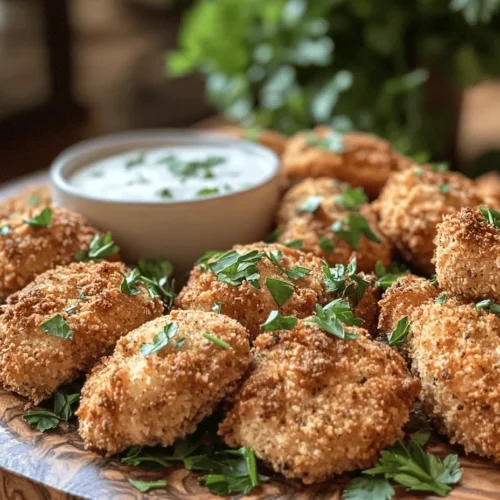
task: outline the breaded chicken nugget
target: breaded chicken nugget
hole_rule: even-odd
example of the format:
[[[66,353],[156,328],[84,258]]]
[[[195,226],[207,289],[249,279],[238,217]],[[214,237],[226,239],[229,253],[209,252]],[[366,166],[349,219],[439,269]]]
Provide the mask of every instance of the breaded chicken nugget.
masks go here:
[[[363,187],[366,192],[372,199],[376,197],[392,173],[403,169],[410,165],[410,161],[393,149],[387,141],[374,136],[361,133],[347,133],[340,136],[333,132],[336,136],[337,147],[330,147],[328,143],[333,131],[327,127],[321,126],[311,131],[298,133],[287,142],[282,158],[284,168],[287,176],[291,179],[299,179],[307,177],[331,177],[347,182],[355,187]]]
[[[470,452],[500,460],[500,349],[500,318],[491,313],[479,312],[471,305],[458,305],[448,302],[443,305],[430,302],[418,308],[411,314],[412,326],[409,341],[409,352],[414,374],[419,377],[422,383],[421,399],[428,414],[434,421],[440,431],[448,435],[452,444],[458,443],[464,446],[466,452]]]
[[[248,446],[275,470],[289,478],[298,478],[307,484],[324,480],[330,475],[372,466],[378,458],[380,451],[403,436],[402,426],[408,421],[414,398],[418,395],[420,384],[411,377],[402,358],[393,350],[366,337],[366,332],[360,329],[345,327],[349,333],[357,333],[359,337],[353,340],[342,340],[328,335],[311,323],[299,321],[294,330],[261,334],[254,343],[252,368],[231,402],[232,407],[219,428],[219,433],[229,446]]]
[[[441,292],[437,286],[432,285],[430,281],[424,278],[413,275],[406,275],[399,279],[387,289],[379,303],[380,309],[380,313],[378,327],[382,332],[389,333],[395,329],[399,320],[406,316],[409,316],[414,309],[427,302],[435,300]]]
[[[492,207],[496,209],[500,209],[500,173],[492,171],[483,175],[476,179],[476,183],[478,190],[480,194],[487,203],[491,204]]]
[[[321,206],[315,214],[307,213],[292,219],[282,228],[283,230],[277,240],[282,243],[299,240],[303,251],[311,253],[323,259],[331,265],[338,264],[347,265],[352,259],[356,259],[358,271],[368,273],[374,270],[377,261],[381,261],[387,267],[392,260],[392,245],[379,229],[376,215],[369,204],[360,208],[359,213],[352,213],[340,207],[335,211],[331,210],[326,211]],[[360,234],[356,249],[350,244],[351,238],[356,234]],[[342,225],[335,232],[331,229],[333,224]]]
[[[277,244],[256,243],[242,246],[236,245],[230,255],[224,254],[223,258],[219,258],[215,267],[205,264],[196,266],[192,271],[187,285],[182,289],[175,302],[177,308],[184,309],[210,311],[220,303],[220,312],[238,321],[249,330],[252,340],[260,333],[260,325],[264,323],[272,310],[278,310],[283,315],[292,315],[303,318],[313,314],[316,304],[325,304],[327,298],[323,282],[322,263],[317,257]],[[253,259],[255,267],[248,267],[247,259]],[[275,257],[275,263],[268,258],[272,253]],[[243,276],[251,278],[251,282]]]
[[[120,339],[113,355],[102,360],[89,376],[82,391],[82,399],[77,414],[80,419],[79,432],[88,448],[104,452],[109,455],[119,452],[132,445],[172,445],[175,439],[193,432],[200,421],[212,412],[218,403],[243,375],[250,362],[248,332],[236,321],[220,314],[197,311],[172,311],[170,315],[147,323]]]
[[[379,307],[378,303],[380,298],[380,289],[376,284],[377,278],[374,274],[366,275],[363,273],[359,273],[359,276],[363,278],[369,285],[365,289],[361,298],[357,303],[350,298],[350,303],[354,316],[364,319],[361,327],[367,330],[372,335],[376,335],[377,331],[379,312]]]
[[[456,214],[445,217],[443,222],[437,226],[436,249],[435,260],[437,277],[441,286],[452,293],[472,301],[480,299],[491,299],[495,301],[500,301],[500,212],[498,212],[498,227],[490,223],[478,210],[468,209],[463,209]]]
[[[119,289],[126,269],[123,263],[77,263],[47,271],[36,278],[34,282],[13,296],[0,319],[0,382],[7,389],[27,397],[36,404],[48,397],[62,384],[72,381],[83,371],[89,370],[101,356],[112,351],[117,339],[143,323],[163,314],[163,305],[159,299],[152,299],[143,285],[138,285],[139,295],[127,295]]]
[[[416,266],[425,273],[431,274],[435,271],[432,261],[435,249],[434,240],[436,233],[436,226],[441,222],[444,215],[453,214],[462,208],[479,205],[482,201],[473,181],[458,173],[450,172],[436,172],[427,167],[421,166],[416,166],[394,175],[389,180],[376,203],[380,218],[379,228],[386,235],[399,250],[406,261]]]
[[[52,219],[48,227],[32,227],[25,221],[39,213],[41,209],[32,209],[22,215],[13,216],[2,223],[8,232],[0,234],[0,301],[4,300],[7,296],[25,286],[41,273],[58,265],[65,265],[74,261],[76,252],[88,250],[90,242],[98,232],[88,224],[82,216],[57,206],[52,206]]]
[[[51,204],[51,195],[49,187],[45,185],[40,185],[36,186],[32,186],[22,191],[17,195],[0,201],[0,218],[8,217],[14,214],[21,214],[34,208],[39,209],[45,208]]]

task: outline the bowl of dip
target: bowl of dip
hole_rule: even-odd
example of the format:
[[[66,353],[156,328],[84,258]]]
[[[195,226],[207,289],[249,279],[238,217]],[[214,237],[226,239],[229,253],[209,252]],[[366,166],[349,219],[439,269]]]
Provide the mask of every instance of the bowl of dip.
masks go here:
[[[194,131],[139,131],[118,134],[82,142],[64,151],[53,162],[50,173],[54,202],[81,214],[98,229],[112,232],[125,260],[133,262],[141,258],[154,259],[169,259],[181,273],[189,270],[197,259],[207,250],[225,250],[237,243],[249,243],[263,239],[269,230],[280,194],[279,177],[279,160],[274,153],[260,145]]]

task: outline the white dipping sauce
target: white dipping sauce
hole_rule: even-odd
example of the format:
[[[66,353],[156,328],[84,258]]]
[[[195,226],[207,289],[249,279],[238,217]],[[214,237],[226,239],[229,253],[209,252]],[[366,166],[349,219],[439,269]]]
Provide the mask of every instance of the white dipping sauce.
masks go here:
[[[102,159],[79,170],[69,179],[69,183],[82,193],[108,200],[147,201],[161,201],[172,202],[204,199],[208,197],[220,196],[248,189],[264,182],[274,174],[273,169],[267,162],[256,155],[250,155],[243,150],[203,145],[202,147],[190,146],[181,146],[130,152]]]

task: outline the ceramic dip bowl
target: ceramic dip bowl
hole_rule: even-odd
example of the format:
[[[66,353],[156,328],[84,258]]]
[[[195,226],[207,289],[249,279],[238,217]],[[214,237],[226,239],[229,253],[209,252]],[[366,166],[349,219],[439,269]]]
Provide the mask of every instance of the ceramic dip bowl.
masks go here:
[[[279,181],[279,160],[273,152],[259,145],[199,132],[179,131],[137,131],[118,134],[83,142],[67,149],[53,161],[50,175],[54,202],[83,215],[98,229],[111,232],[126,261],[134,262],[141,258],[170,260],[179,272],[187,272],[206,250],[226,250],[236,243],[244,244],[262,240],[270,229],[280,192]],[[217,180],[219,171],[247,181],[234,188],[226,184],[215,194],[216,188],[196,190],[208,176],[207,183],[213,186]],[[227,168],[222,166],[207,169],[205,160],[189,163],[192,159],[182,160],[182,152],[197,158],[210,158],[209,163],[224,163],[219,159],[226,157]],[[145,185],[134,191],[133,182],[127,181],[132,172]],[[182,175],[189,171],[189,177],[173,178],[180,171]],[[86,184],[78,181],[88,177],[95,177]],[[117,170],[117,160],[123,163],[123,171]],[[234,169],[229,168],[231,159],[235,159]],[[181,154],[181,161],[174,160],[177,153]],[[142,172],[153,175],[150,181]],[[167,176],[161,184],[158,179],[163,175]],[[164,198],[152,193],[168,194]]]

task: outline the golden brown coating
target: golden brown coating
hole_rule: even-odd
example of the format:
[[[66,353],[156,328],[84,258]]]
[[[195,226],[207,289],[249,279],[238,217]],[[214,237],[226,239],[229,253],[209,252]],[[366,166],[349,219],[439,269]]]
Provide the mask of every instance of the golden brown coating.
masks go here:
[[[435,172],[425,166],[417,166],[398,173],[394,174],[387,183],[376,203],[380,218],[380,230],[388,237],[401,253],[405,260],[429,275],[434,273],[434,266],[432,262],[435,248],[434,241],[437,225],[441,222],[444,215],[453,214],[462,208],[479,205],[481,201],[473,181],[458,173],[452,172]]]
[[[347,220],[349,212],[340,206],[335,213],[331,209],[327,212],[321,208],[314,214],[307,213],[292,219],[283,227],[283,232],[278,236],[278,241],[284,243],[295,240],[302,240],[302,250],[313,254],[323,259],[331,265],[340,264],[346,265],[355,257],[358,271],[368,273],[374,270],[377,261],[381,261],[386,267],[392,262],[392,245],[379,229],[376,215],[369,204],[361,207],[359,212],[366,220],[371,230],[381,242],[376,242],[363,235],[361,236],[358,248],[354,249],[349,243],[332,231],[331,227],[334,222]],[[330,242],[333,248],[325,245],[324,241]]]
[[[500,209],[500,173],[492,171],[483,175],[476,179],[476,183],[478,190],[480,194],[486,202],[496,209]]]
[[[148,322],[119,340],[113,355],[102,360],[89,376],[82,390],[82,399],[77,414],[80,420],[79,431],[87,448],[102,451],[109,455],[119,452],[132,445],[172,445],[175,439],[194,432],[198,423],[213,411],[218,403],[243,375],[250,362],[248,332],[236,321],[220,314],[197,311],[172,311],[170,315]],[[168,345],[155,353],[145,356],[140,351],[142,344],[152,344],[154,337],[168,325],[173,323],[177,330]],[[229,348],[224,348],[203,337],[206,332],[227,344]],[[185,339],[182,345],[177,345],[180,339]]]
[[[41,209],[32,209],[22,215],[16,215],[5,221],[10,229],[8,234],[0,235],[0,303],[9,295],[25,286],[41,273],[56,266],[69,264],[75,260],[73,255],[77,252],[87,250],[97,230],[91,227],[83,217],[64,208],[52,206],[52,221],[48,227],[31,227],[24,220],[38,214]]]
[[[412,363],[412,372],[421,379],[422,387],[421,398],[428,414],[435,422],[439,430],[448,435],[452,444],[458,443],[464,446],[466,452],[473,452],[500,461],[500,369],[500,318],[491,313],[479,312],[471,305],[458,305],[448,302],[443,305],[428,303],[415,310],[412,314],[412,333],[409,338],[409,352]]]
[[[49,187],[46,185],[34,185],[25,189],[15,196],[0,201],[0,218],[8,217],[14,214],[21,214],[32,209],[42,209],[51,204],[51,195]]]
[[[493,225],[486,222],[478,210],[468,209],[463,209],[456,214],[445,217],[443,222],[437,226],[436,248],[435,259],[437,277],[441,286],[452,293],[470,301],[474,301],[482,299],[490,299],[500,302],[500,230]]]
[[[360,133],[347,133],[342,135],[343,152],[336,152],[308,144],[311,132],[300,132],[288,141],[282,157],[283,165],[287,176],[291,179],[298,179],[308,177],[331,177],[347,182],[355,187],[363,187],[370,198],[376,198],[392,173],[407,168],[411,162],[393,149],[387,141],[371,135]],[[321,126],[314,129],[314,134],[319,137],[326,137],[332,131],[327,127]]]
[[[11,297],[0,320],[0,382],[7,389],[27,397],[36,404],[48,397],[62,384],[72,381],[83,371],[87,371],[103,355],[111,352],[118,338],[145,322],[162,314],[163,306],[159,299],[151,299],[146,289],[139,284],[140,295],[127,295],[121,292],[122,273],[127,272],[123,263],[97,263],[74,263],[67,267],[60,267],[46,272],[36,278],[30,285]],[[43,331],[40,325],[60,314],[71,330],[73,339],[61,338]]]
[[[200,266],[196,266],[192,271],[187,285],[182,289],[175,302],[177,308],[184,309],[210,311],[216,303],[220,303],[222,313],[240,322],[250,333],[252,340],[260,333],[260,325],[265,322],[271,311],[278,310],[283,315],[294,315],[301,319],[314,313],[316,304],[324,304],[327,300],[323,282],[322,263],[320,259],[308,254],[276,244],[255,243],[247,245],[236,245],[233,249],[242,254],[255,250],[267,253],[281,251],[283,255],[280,265],[285,269],[289,270],[296,266],[300,266],[309,269],[310,273],[295,281],[287,277],[266,257],[262,258],[256,265],[260,276],[259,280],[260,290],[256,288],[245,280],[238,286],[219,281],[216,274],[209,270],[205,270]],[[279,308],[265,283],[268,278],[293,283],[294,287],[291,297]]]
[[[377,334],[377,329],[379,313],[379,308],[380,288],[376,285],[377,277],[374,275],[366,275],[359,273],[364,280],[368,281],[371,285],[365,289],[362,297],[357,304],[354,304],[351,298],[350,303],[354,316],[363,319],[363,324],[360,326],[365,329],[373,336]],[[349,278],[345,281],[349,282]]]
[[[261,334],[254,343],[252,368],[239,390],[233,397],[231,409],[219,428],[219,433],[230,447],[245,445],[251,447],[259,458],[267,462],[273,469],[289,478],[298,478],[307,484],[324,480],[330,475],[372,466],[378,458],[380,451],[403,436],[402,427],[408,420],[414,398],[418,395],[420,384],[410,376],[404,361],[395,351],[366,337],[366,332],[360,329],[345,327],[349,332],[360,334],[356,340],[342,340],[328,335],[311,323],[299,321],[294,330]]]
[[[409,316],[414,309],[429,301],[433,301],[439,296],[440,292],[439,288],[432,285],[430,281],[424,278],[413,275],[407,275],[400,278],[387,289],[379,303],[380,309],[380,313],[378,327],[382,332],[389,333],[394,330],[399,320],[406,316]]]

